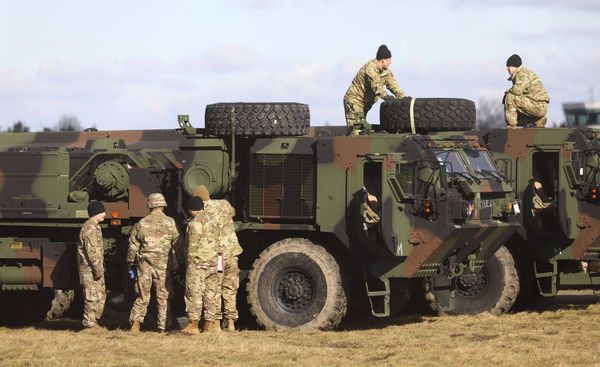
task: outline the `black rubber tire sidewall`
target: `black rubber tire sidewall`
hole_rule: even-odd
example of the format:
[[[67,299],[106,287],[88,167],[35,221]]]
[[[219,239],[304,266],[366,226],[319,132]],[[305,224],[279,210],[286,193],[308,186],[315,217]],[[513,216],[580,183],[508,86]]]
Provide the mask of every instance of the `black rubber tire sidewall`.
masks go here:
[[[416,133],[427,133],[437,131],[462,131],[471,130],[475,128],[476,112],[475,103],[471,100],[456,98],[415,98],[413,109]],[[389,132],[411,132],[410,107],[412,98],[407,97],[383,102],[380,107],[380,123],[383,129]]]
[[[254,263],[249,275],[249,281],[247,285],[248,299],[251,313],[255,316],[258,324],[270,330],[286,329],[307,330],[330,330],[338,326],[347,309],[346,293],[343,286],[339,265],[334,257],[324,248],[313,243],[307,239],[293,238],[277,242],[266,249]],[[299,271],[311,279],[313,287],[313,295],[311,303],[300,311],[292,312],[281,305],[277,298],[277,283],[283,274],[290,271]]]
[[[305,104],[289,102],[274,102],[248,103],[239,102],[235,103],[219,103],[206,105],[205,114],[205,129],[207,134],[221,136],[231,135],[231,129],[232,109],[235,113],[235,134],[245,136],[298,136],[307,134],[310,127],[310,115],[309,106]]]
[[[482,271],[486,276],[487,280],[485,286],[481,292],[474,296],[462,297],[459,291],[455,291],[455,309],[441,312],[453,315],[464,314],[474,314],[486,312],[496,315],[506,312],[514,305],[519,291],[519,280],[517,270],[511,254],[505,247],[501,247],[487,262]],[[429,284],[426,285],[426,298],[434,310],[440,312],[440,306],[445,307],[450,306],[448,290],[433,290]],[[450,284],[446,277],[443,276],[433,279],[435,286],[445,286]]]

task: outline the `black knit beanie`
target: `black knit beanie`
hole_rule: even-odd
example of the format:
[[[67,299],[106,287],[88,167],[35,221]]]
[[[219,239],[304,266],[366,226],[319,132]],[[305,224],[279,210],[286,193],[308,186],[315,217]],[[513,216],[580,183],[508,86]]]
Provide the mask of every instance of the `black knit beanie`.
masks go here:
[[[88,213],[89,217],[92,217],[98,214],[105,212],[105,208],[103,204],[101,202],[97,201],[94,201],[90,202],[87,208]]]
[[[522,61],[519,55],[515,54],[513,54],[513,55],[509,57],[506,63],[506,66],[509,67],[509,66],[518,67],[522,65]]]
[[[204,209],[204,201],[198,196],[192,196],[188,201],[188,210],[199,211]]]
[[[376,56],[377,61],[378,60],[387,59],[392,57],[390,50],[388,49],[386,45],[381,45],[378,49]]]

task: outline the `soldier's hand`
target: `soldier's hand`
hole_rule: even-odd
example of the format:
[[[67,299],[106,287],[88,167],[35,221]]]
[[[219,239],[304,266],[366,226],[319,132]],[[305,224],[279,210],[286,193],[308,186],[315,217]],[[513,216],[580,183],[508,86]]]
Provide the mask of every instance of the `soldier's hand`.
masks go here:
[[[390,102],[395,100],[395,98],[394,97],[390,95],[385,95],[387,96],[382,97],[383,100],[387,102]]]

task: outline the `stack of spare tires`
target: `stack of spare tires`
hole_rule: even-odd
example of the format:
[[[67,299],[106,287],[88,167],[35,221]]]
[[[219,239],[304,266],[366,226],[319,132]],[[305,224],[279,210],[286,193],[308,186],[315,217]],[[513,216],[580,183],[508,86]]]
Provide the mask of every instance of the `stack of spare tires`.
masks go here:
[[[308,104],[277,102],[249,103],[238,102],[234,103],[219,103],[207,105],[205,113],[205,127],[208,134],[220,136],[232,134],[232,115],[233,113],[235,134],[246,136],[296,136],[308,134],[310,126],[310,113]],[[476,113],[475,104],[472,100],[453,98],[418,98],[414,99],[408,97],[382,102],[380,110],[380,125],[383,130],[394,133],[399,132],[412,132],[411,113],[413,118],[415,133],[424,134],[437,131],[462,131],[474,129]]]

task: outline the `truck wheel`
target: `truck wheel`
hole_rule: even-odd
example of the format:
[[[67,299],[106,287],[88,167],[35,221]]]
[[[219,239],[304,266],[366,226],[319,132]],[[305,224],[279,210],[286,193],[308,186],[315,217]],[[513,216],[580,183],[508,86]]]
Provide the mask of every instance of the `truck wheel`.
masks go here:
[[[447,311],[441,311],[441,307],[449,307],[449,291],[443,288],[451,284],[445,276],[436,277],[430,282],[426,282],[426,299],[434,311],[450,314],[473,314],[487,312],[498,315],[509,310],[515,302],[519,291],[519,278],[512,255],[505,247],[501,247],[487,262],[483,269],[474,274],[465,274],[458,279],[455,294],[455,309]]]
[[[426,133],[436,131],[462,131],[474,129],[476,112],[475,104],[472,100],[453,98],[416,98],[414,101],[413,111],[415,128],[417,133]],[[411,98],[404,98],[383,102],[380,107],[380,124],[387,132],[411,132],[410,110]]]
[[[220,103],[207,105],[205,112],[205,126],[207,134],[223,136],[231,134],[231,119],[232,110],[235,109],[235,134],[250,136],[294,136],[307,134],[310,127],[310,120],[309,105],[297,103],[240,103]]]
[[[330,330],[338,326],[347,310],[347,300],[337,260],[324,248],[304,238],[292,238],[282,240],[271,245],[254,261],[247,286],[247,297],[251,313],[255,316],[258,323],[269,330],[285,329],[308,330]]]

